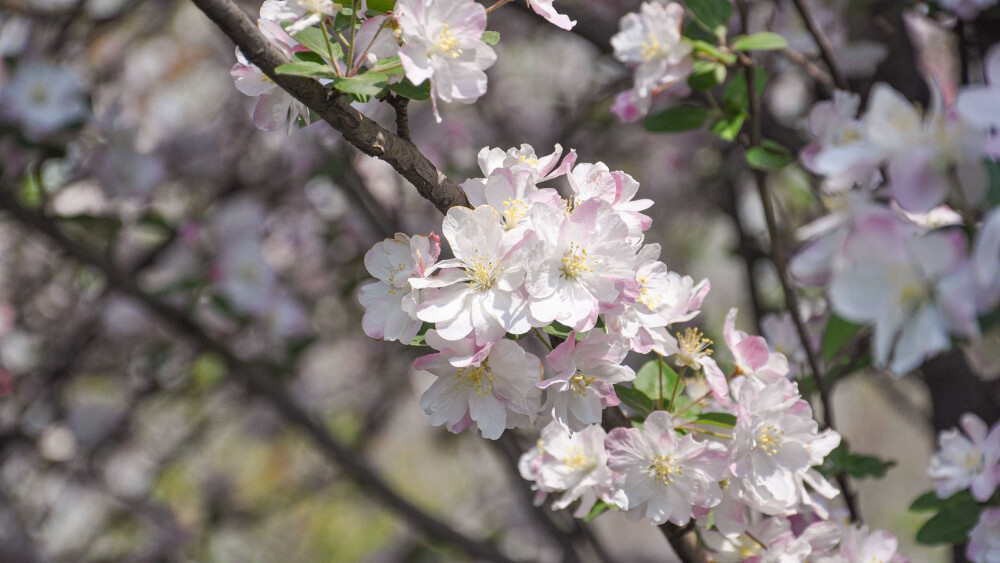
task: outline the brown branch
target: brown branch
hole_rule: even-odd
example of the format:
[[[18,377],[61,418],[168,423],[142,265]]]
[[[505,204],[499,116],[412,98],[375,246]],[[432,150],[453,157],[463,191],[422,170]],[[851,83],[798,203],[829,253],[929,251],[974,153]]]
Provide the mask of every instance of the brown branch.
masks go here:
[[[253,21],[231,0],[192,0],[240,49],[245,56],[279,86],[316,113],[331,126],[343,134],[344,138],[364,153],[385,161],[416,187],[421,196],[430,201],[443,213],[453,206],[470,206],[466,194],[430,162],[413,143],[389,131],[352,108],[337,92],[326,88],[314,79],[276,74],[274,68],[289,61],[261,33]]]
[[[803,22],[819,48],[821,57],[828,68],[831,76],[836,87],[842,90],[848,90],[849,88],[847,81],[836,61],[833,55],[833,49],[829,40],[822,31],[804,0],[791,0]]]
[[[348,478],[415,528],[428,536],[460,547],[473,555],[487,560],[507,562],[511,561],[489,544],[469,538],[410,503],[387,485],[382,480],[363,458],[338,441],[310,414],[297,404],[279,382],[272,368],[259,363],[240,359],[225,345],[208,335],[202,327],[181,311],[149,295],[134,282],[129,274],[119,269],[104,257],[70,239],[48,218],[22,206],[7,189],[0,189],[0,208],[25,227],[45,236],[71,258],[101,270],[109,285],[139,302],[166,325],[201,349],[213,351],[224,359],[229,367],[228,374],[242,382],[250,392],[266,401],[288,422],[298,427],[308,435],[327,459],[339,466]]]

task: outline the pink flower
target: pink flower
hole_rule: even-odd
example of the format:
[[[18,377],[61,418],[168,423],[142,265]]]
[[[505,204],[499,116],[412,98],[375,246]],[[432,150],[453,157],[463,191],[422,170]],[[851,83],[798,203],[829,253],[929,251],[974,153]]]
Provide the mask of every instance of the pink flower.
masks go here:
[[[721,490],[717,483],[727,476],[726,457],[723,447],[714,442],[698,443],[691,435],[679,436],[673,428],[670,414],[664,411],[656,411],[648,416],[641,430],[633,428],[616,428],[610,432],[604,444],[608,452],[608,466],[615,474],[613,499],[616,505],[636,518],[647,517],[652,524],[659,525],[669,521],[682,526],[691,519],[694,506],[710,508],[721,501]]]
[[[300,116],[308,123],[309,113],[306,107],[278,86],[255,65],[249,62],[237,47],[236,52],[237,61],[230,73],[238,90],[248,96],[258,98],[253,113],[252,119],[255,126],[260,129],[270,131],[286,126],[289,135]],[[263,19],[258,22],[261,31],[286,57],[290,58],[294,47],[298,45],[276,22]]]
[[[947,498],[961,490],[971,487],[972,496],[979,502],[987,501],[1000,484],[1000,424],[995,425],[989,432],[985,423],[973,413],[965,413],[960,420],[965,436],[954,429],[942,432],[939,438],[940,451],[932,460],[928,473],[935,481],[937,497]]]
[[[394,9],[401,36],[405,44],[398,53],[407,77],[414,84],[421,84],[426,80],[431,80],[431,94],[436,120],[441,121],[436,101],[471,103],[484,94],[487,87],[487,78],[484,70],[495,62],[496,55],[492,48],[480,39],[486,27],[487,14],[484,7],[471,0],[398,0]]]
[[[989,508],[982,512],[976,525],[969,533],[969,542],[966,549],[966,556],[974,563],[994,563],[1000,560],[1000,508]]]
[[[773,381],[784,378],[789,371],[787,359],[781,353],[771,353],[767,344],[763,337],[750,335],[735,328],[737,309],[732,308],[726,318],[724,328],[724,336],[726,343],[735,358],[736,373],[753,377],[762,381]]]
[[[527,0],[528,4],[532,10],[554,25],[563,29],[568,30],[572,29],[576,25],[576,20],[570,20],[568,16],[556,12],[553,6],[553,0]]]
[[[366,309],[362,322],[365,333],[370,337],[389,341],[398,340],[408,345],[417,334],[422,324],[418,318],[411,316],[415,304],[415,296],[411,294],[410,277],[424,277],[431,270],[440,253],[440,238],[432,232],[429,237],[419,236],[410,237],[398,232],[394,239],[386,239],[377,243],[365,255],[365,267],[378,281],[363,286],[359,292],[359,300]]]

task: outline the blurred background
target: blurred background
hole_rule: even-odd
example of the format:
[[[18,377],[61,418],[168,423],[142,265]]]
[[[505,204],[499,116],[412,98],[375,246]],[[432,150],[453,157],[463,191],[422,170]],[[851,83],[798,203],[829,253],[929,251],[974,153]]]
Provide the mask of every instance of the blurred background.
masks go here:
[[[374,243],[395,233],[440,232],[441,214],[388,166],[359,153],[323,122],[292,131],[258,132],[249,119],[254,100],[238,93],[228,72],[236,60],[232,43],[187,0],[0,0],[0,190],[29,214],[0,214],[0,561],[451,561],[470,557],[449,544],[428,540],[331,459],[272,402],[248,391],[226,354],[264,366],[301,406],[400,495],[469,536],[490,540],[513,560],[563,561],[565,545],[576,545],[582,560],[663,561],[672,557],[660,530],[610,512],[584,525],[531,503],[533,495],[517,474],[516,459],[537,437],[527,430],[495,442],[430,426],[417,400],[434,378],[409,367],[422,350],[368,339],[362,331],[357,289],[369,279],[362,256]],[[646,243],[659,242],[669,268],[713,284],[699,321],[708,334],[719,334],[728,308],[740,306],[743,328],[754,333],[782,303],[781,287],[760,252],[767,232],[742,153],[702,132],[655,136],[610,114],[613,98],[630,84],[630,73],[610,56],[610,40],[622,15],[638,7],[634,0],[559,0],[556,7],[580,22],[573,32],[560,31],[515,2],[491,15],[489,27],[502,34],[487,93],[475,106],[446,105],[437,125],[426,102],[411,104],[410,123],[416,145],[457,183],[480,174],[475,157],[483,146],[507,148],[527,142],[546,155],[556,143],[635,177],[642,185],[638,197],[655,200]],[[950,550],[918,548],[911,539],[925,517],[905,511],[912,500],[931,487],[926,472],[937,430],[954,426],[961,412],[974,409],[989,422],[998,417],[1000,356],[995,344],[953,353],[900,380],[871,371],[840,382],[835,391],[836,419],[855,451],[898,461],[885,480],[854,482],[867,524],[894,532],[913,561],[950,561]],[[958,48],[948,29],[954,22],[917,3],[809,1],[837,49],[852,87],[863,93],[879,80],[926,104],[928,76],[948,95],[960,81]],[[780,52],[765,56],[767,135],[795,148],[809,141],[804,118],[825,92],[802,66]],[[801,226],[822,213],[812,177],[794,166],[770,177],[785,220]],[[753,3],[752,28],[780,31],[802,57],[815,61],[818,53],[788,1]],[[135,298],[134,287],[200,327],[196,333]],[[393,108],[374,102],[355,107],[392,129]],[[977,27],[983,47],[1000,31],[995,14],[985,11]],[[806,301],[814,318],[825,314],[818,295]],[[255,16],[260,3],[242,2]]]

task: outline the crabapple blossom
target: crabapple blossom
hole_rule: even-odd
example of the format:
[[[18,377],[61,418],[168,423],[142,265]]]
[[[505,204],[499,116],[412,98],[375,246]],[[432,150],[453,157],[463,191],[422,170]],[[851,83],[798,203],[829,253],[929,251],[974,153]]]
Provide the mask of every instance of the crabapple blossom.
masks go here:
[[[530,211],[531,219],[538,241],[533,247],[528,260],[534,266],[527,271],[525,286],[531,298],[529,302],[531,315],[539,324],[547,324],[555,320],[577,331],[588,331],[594,327],[602,305],[613,305],[619,298],[626,283],[633,283],[635,252],[627,241],[628,227],[614,212],[609,204],[598,198],[581,203],[570,214],[563,214],[546,207],[536,205]]]
[[[577,158],[576,151],[572,149],[560,163],[563,149],[560,144],[555,144],[553,153],[539,157],[533,147],[527,144],[523,144],[519,147],[511,148],[506,151],[498,148],[483,147],[478,154],[478,163],[484,175],[488,177],[498,168],[507,168],[515,171],[526,170],[531,172],[535,183],[546,181],[562,176],[576,163]]]
[[[960,418],[964,435],[953,429],[942,432],[939,438],[940,451],[932,460],[928,473],[934,480],[937,497],[946,498],[966,488],[971,488],[972,495],[978,502],[984,502],[989,499],[1000,484],[1000,424],[995,425],[991,430],[976,414],[966,413]]]
[[[653,334],[655,343],[654,352],[662,356],[671,356],[678,367],[687,367],[698,373],[702,373],[708,386],[716,400],[729,407],[729,388],[725,375],[711,356],[713,351],[709,346],[713,343],[696,328],[688,327],[683,334],[676,332],[676,338],[665,332]],[[659,336],[665,336],[661,341]]]
[[[472,103],[485,93],[488,79],[483,71],[495,62],[496,55],[492,48],[481,40],[486,24],[487,16],[485,8],[471,0],[398,0],[394,10],[400,34],[405,44],[398,53],[407,77],[416,86],[431,79],[431,97],[437,122],[441,121],[436,101]]]
[[[456,356],[467,358],[475,354],[479,347],[471,337],[457,341],[447,342],[431,336],[435,341],[445,345],[438,353],[421,357],[414,361],[414,369],[428,371],[439,377],[421,397],[420,402],[422,408],[430,417],[431,424],[437,426],[445,424],[451,432],[460,432],[476,424],[485,439],[498,439],[506,428],[528,425],[539,409],[540,393],[535,384],[542,376],[541,362],[534,355],[525,352],[516,342],[504,339],[488,345],[488,355],[481,361],[461,367],[454,366],[451,359]]]
[[[499,211],[498,218],[506,231],[516,230],[525,235],[530,232],[528,216],[528,212],[534,203],[541,203],[555,208],[562,204],[562,197],[552,188],[539,189],[534,183],[535,175],[533,171],[521,168],[511,168],[497,167],[485,179],[475,178],[466,181],[461,186],[474,206],[488,205]]]
[[[694,68],[690,45],[682,41],[681,31],[684,18],[684,8],[678,3],[643,2],[639,13],[627,13],[620,21],[620,31],[610,39],[616,58],[626,64],[635,66],[634,84],[628,103],[633,110],[620,113],[641,115],[648,111],[649,99],[656,93],[684,81]]]
[[[907,563],[909,559],[897,553],[898,539],[890,533],[883,530],[869,530],[867,526],[852,525],[842,529],[836,552],[823,555],[815,559],[817,563],[866,563],[871,562],[894,563]]]
[[[528,481],[534,481],[533,487],[539,491],[535,504],[540,504],[548,493],[564,493],[552,505],[553,510],[564,509],[579,498],[580,503],[574,514],[578,519],[588,514],[598,499],[611,502],[610,496],[613,474],[607,466],[607,452],[604,446],[606,434],[601,425],[590,425],[578,432],[570,433],[555,421],[551,421],[542,431],[536,445],[521,456],[518,464],[521,476]]]
[[[969,534],[969,540],[966,550],[966,555],[972,563],[994,563],[1000,560],[1000,508],[988,508],[980,514],[978,522]]]
[[[530,330],[526,297],[521,287],[525,276],[526,254],[522,237],[506,232],[500,222],[499,213],[491,206],[481,206],[474,210],[463,207],[452,207],[443,221],[442,232],[452,248],[455,258],[438,262],[439,271],[435,276],[410,279],[411,286],[422,291],[414,314],[421,320],[435,324],[440,335],[447,340],[459,340],[472,333],[479,344],[499,339],[506,333],[522,334]]]
[[[343,6],[330,0],[265,0],[260,9],[261,19],[277,23],[284,22],[293,22],[285,28],[288,34],[293,35],[307,28],[318,24],[327,16],[335,16]]]
[[[534,12],[540,15],[549,22],[556,26],[566,30],[572,29],[576,25],[576,20],[570,20],[568,16],[556,12],[553,4],[553,0],[527,0],[528,4]]]
[[[979,335],[975,313],[975,291],[972,269],[967,258],[965,235],[956,229],[941,230],[919,235],[912,226],[888,215],[872,215],[860,221],[847,236],[840,253],[840,264],[834,271],[829,293],[834,311],[846,319],[856,322],[874,322],[873,354],[876,365],[889,367],[896,375],[902,375],[918,366],[923,360],[950,347],[949,333],[970,337]]]
[[[750,335],[735,328],[736,317],[738,310],[734,308],[728,312],[725,322],[723,332],[726,343],[734,357],[734,361],[737,374],[746,375],[765,382],[773,381],[784,378],[788,373],[789,369],[787,359],[782,353],[771,353],[766,340],[762,336]]]
[[[55,132],[84,117],[88,111],[84,96],[83,83],[79,75],[73,70],[62,65],[57,65],[47,62],[25,62],[19,66],[11,78],[0,91],[0,112],[4,118],[21,124],[25,133],[29,138],[37,139]]]
[[[1000,208],[996,208],[987,215],[974,241],[972,255],[973,269],[976,292],[976,303],[978,312],[985,313],[995,308],[1000,301]]]
[[[800,397],[795,384],[782,377],[766,382],[751,377],[739,377],[730,383],[736,405],[737,420],[733,431],[732,454],[732,485],[742,492],[744,501],[751,507],[768,514],[781,514],[793,508],[801,502],[810,502],[804,482],[821,491],[829,488],[818,473],[809,471],[811,467],[821,464],[823,460],[840,442],[839,434],[830,429],[819,432],[809,404]]]
[[[407,345],[413,340],[422,325],[421,320],[409,316],[417,304],[409,281],[411,277],[425,277],[433,268],[440,252],[440,240],[436,234],[410,237],[398,232],[395,237],[376,243],[365,255],[365,267],[378,281],[363,286],[359,292],[359,301],[367,309],[361,323],[367,336],[391,341],[398,340]]]
[[[973,85],[963,88],[957,95],[955,103],[955,109],[971,126],[980,128],[987,131],[992,131],[991,138],[987,151],[995,158],[1000,156],[1000,113],[1000,45],[994,45],[987,52],[983,62],[987,85]],[[996,0],[988,0],[991,4]]]
[[[307,108],[275,83],[256,66],[249,62],[238,47],[236,51],[237,62],[232,68],[230,73],[238,90],[245,95],[258,98],[253,111],[252,120],[257,128],[268,131],[273,131],[285,126],[289,134],[300,117],[308,123],[309,113]],[[258,23],[261,32],[277,49],[290,58],[294,48],[298,45],[277,22],[261,18]]]
[[[547,400],[543,410],[551,409],[553,418],[571,432],[580,431],[590,424],[601,423],[601,413],[604,407],[617,405],[618,401],[613,384],[634,380],[636,375],[632,369],[621,364],[629,350],[625,343],[614,336],[600,331],[593,331],[578,343],[575,332],[571,332],[565,341],[554,349],[547,357],[557,376],[538,383],[538,387],[546,390]]]
[[[727,535],[715,530],[706,530],[700,534],[706,545],[711,551],[711,560],[717,563],[742,563],[764,554],[768,545],[791,533],[791,525],[787,518],[773,517],[764,518],[759,512],[753,512],[749,523],[744,533]]]
[[[589,199],[597,198],[608,202],[629,228],[629,241],[635,244],[641,243],[643,231],[648,230],[653,220],[640,212],[652,206],[653,202],[648,199],[632,200],[639,188],[639,183],[626,173],[619,171],[612,172],[603,162],[593,163],[583,163],[575,166],[567,176],[573,193],[572,198],[573,204],[577,205]]]
[[[670,413],[656,410],[647,417],[641,430],[633,428],[616,428],[609,433],[605,443],[608,454],[608,467],[616,473],[613,488],[613,499],[616,505],[636,519],[646,516],[653,524],[659,525],[669,521],[682,526],[691,519],[694,506],[708,508],[719,503],[722,495],[718,482],[727,476],[726,455],[724,448],[716,442],[698,442],[690,435],[680,436],[674,429]]]

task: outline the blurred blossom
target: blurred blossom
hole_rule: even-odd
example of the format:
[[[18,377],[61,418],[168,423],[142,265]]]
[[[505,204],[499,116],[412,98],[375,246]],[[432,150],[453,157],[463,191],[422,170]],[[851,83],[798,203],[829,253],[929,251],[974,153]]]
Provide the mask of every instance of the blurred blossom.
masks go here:
[[[37,139],[57,131],[83,118],[87,112],[82,80],[73,69],[47,62],[25,62],[20,65],[11,79],[0,92],[0,101],[4,102],[0,110],[4,118],[22,124],[27,136]]]
[[[978,522],[969,534],[969,542],[966,549],[966,555],[972,563],[993,563],[1000,560],[1000,508],[988,508],[981,513]]]

